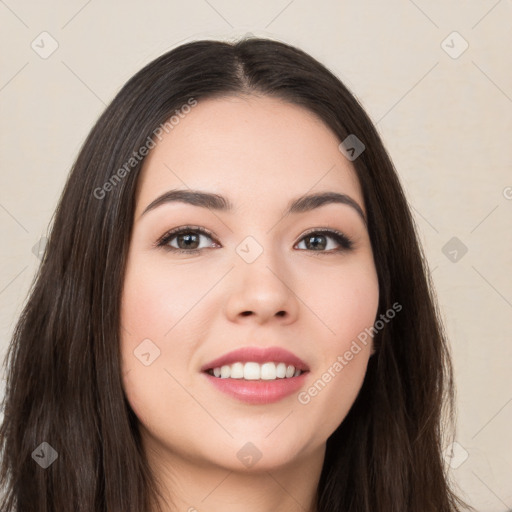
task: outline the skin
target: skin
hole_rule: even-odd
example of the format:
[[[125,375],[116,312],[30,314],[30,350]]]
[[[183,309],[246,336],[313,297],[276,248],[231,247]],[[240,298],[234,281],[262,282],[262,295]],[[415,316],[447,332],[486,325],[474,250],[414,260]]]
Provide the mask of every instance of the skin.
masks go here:
[[[143,446],[165,498],[163,510],[234,511],[315,511],[315,495],[325,454],[326,440],[345,418],[361,387],[372,350],[371,341],[306,404],[299,403],[297,393],[269,405],[248,405],[218,391],[199,370],[202,365],[230,351],[245,346],[279,346],[292,351],[311,367],[302,391],[312,386],[349,348],[358,334],[373,325],[377,314],[379,291],[371,244],[365,224],[354,208],[345,204],[328,204],[311,211],[282,217],[289,201],[303,194],[333,191],[349,195],[365,211],[362,192],[353,167],[338,149],[341,140],[310,111],[274,98],[257,96],[231,97],[202,100],[149,153],[139,179],[134,219],[123,292],[121,349],[124,391],[140,423]],[[161,194],[175,188],[213,192],[228,198],[234,205],[234,212],[221,212],[179,202],[165,203],[143,214],[146,207]],[[200,235],[201,252],[188,254],[173,253],[155,245],[168,230],[186,225],[201,226],[214,233],[213,239]],[[308,249],[304,235],[310,228],[337,228],[353,241],[353,249],[336,252],[341,246],[330,236],[323,240],[328,246]],[[264,250],[250,265],[236,253],[237,246],[250,234]],[[143,339],[150,339],[161,352],[148,367],[133,354]],[[247,469],[236,453],[250,441],[261,452],[261,460]],[[183,248],[188,246],[176,237],[169,244]]]

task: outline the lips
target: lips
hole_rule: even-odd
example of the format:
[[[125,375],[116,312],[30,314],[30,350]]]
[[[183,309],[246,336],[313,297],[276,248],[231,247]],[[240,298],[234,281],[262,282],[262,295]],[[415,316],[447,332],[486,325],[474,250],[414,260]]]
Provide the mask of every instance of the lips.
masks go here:
[[[292,365],[303,372],[309,371],[308,365],[300,358],[288,350],[278,347],[261,348],[259,347],[245,347],[233,351],[223,355],[218,358],[203,365],[200,370],[203,372],[227,365],[239,362],[245,363],[248,362],[255,362],[261,364],[270,362],[281,363],[288,365]]]
[[[266,405],[277,402],[299,391],[309,374],[309,367],[303,360],[289,351],[279,347],[262,348],[258,347],[245,347],[228,353],[203,365],[201,371],[207,381],[218,390],[238,401],[253,405]],[[262,365],[261,375],[254,373],[254,364]],[[238,377],[226,375],[238,366]],[[264,366],[273,367],[274,372],[271,376],[267,371],[263,371]],[[283,375],[283,366],[287,366],[287,371],[294,373],[293,375]],[[215,368],[217,373],[226,371],[225,379],[220,375],[214,376]],[[240,363],[244,365],[243,374],[240,373],[240,365],[235,363]],[[276,365],[280,368],[278,376]],[[264,363],[273,363],[269,365]]]

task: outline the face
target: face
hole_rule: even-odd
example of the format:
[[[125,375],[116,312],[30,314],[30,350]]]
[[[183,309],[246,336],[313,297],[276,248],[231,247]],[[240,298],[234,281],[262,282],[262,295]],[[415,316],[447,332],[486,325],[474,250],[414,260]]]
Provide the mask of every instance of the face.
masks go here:
[[[360,334],[373,325],[377,313],[379,290],[370,241],[364,218],[365,210],[361,188],[352,165],[338,149],[340,141],[313,113],[278,99],[252,96],[202,100],[149,152],[139,179],[135,212],[122,298],[121,347],[124,391],[139,420],[145,446],[163,458],[241,470],[247,455],[261,457],[253,468],[270,470],[293,462],[324,449],[326,440],[345,418],[361,387],[372,350],[371,338],[362,344]],[[300,196],[327,193],[339,200],[303,201],[290,207]],[[216,201],[175,195],[171,191],[214,193]],[[223,356],[239,349],[244,350],[223,361]]]

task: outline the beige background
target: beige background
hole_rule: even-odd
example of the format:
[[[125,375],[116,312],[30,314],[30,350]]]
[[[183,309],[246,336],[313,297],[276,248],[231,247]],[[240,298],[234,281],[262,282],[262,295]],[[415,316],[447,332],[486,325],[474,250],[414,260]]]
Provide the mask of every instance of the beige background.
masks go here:
[[[291,0],[244,2],[231,0],[157,1],[86,1],[48,2],[0,0],[2,62],[0,74],[1,138],[0,226],[2,241],[0,252],[0,355],[2,359],[39,261],[32,249],[45,233],[68,172],[80,146],[95,120],[127,79],[149,61],[185,41],[208,38],[233,39],[248,32],[289,42],[304,49],[332,69],[360,99],[381,133],[395,163],[411,203],[432,273],[453,351],[458,391],[457,444],[451,461],[453,478],[471,504],[481,512],[502,512],[512,508],[512,383],[510,365],[512,358],[512,142],[512,0],[447,1],[377,1]]]

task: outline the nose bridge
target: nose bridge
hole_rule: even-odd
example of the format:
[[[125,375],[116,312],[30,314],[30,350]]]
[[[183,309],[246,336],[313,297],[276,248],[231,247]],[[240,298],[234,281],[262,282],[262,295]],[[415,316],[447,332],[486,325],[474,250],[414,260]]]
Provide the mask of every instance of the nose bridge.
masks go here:
[[[284,283],[286,277],[283,272],[284,264],[282,255],[278,255],[278,247],[272,247],[270,238],[268,236],[260,245],[261,248],[255,247],[255,243],[260,243],[253,240],[247,239],[239,248],[243,255],[239,264],[239,268],[244,289],[245,288],[262,295],[270,294],[276,300],[288,289]],[[242,252],[242,250],[250,249],[246,254]],[[245,255],[250,255],[250,259],[245,259]]]
[[[296,298],[293,292],[293,283],[290,283],[290,273],[286,271],[286,264],[278,246],[272,246],[271,237],[265,237],[264,241],[260,235],[258,241],[254,236],[247,236],[236,248],[238,261],[232,277],[236,281],[227,303],[228,315],[233,319],[251,314],[263,321],[275,316],[293,318],[297,312]]]

